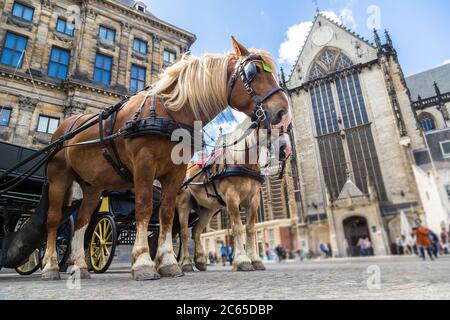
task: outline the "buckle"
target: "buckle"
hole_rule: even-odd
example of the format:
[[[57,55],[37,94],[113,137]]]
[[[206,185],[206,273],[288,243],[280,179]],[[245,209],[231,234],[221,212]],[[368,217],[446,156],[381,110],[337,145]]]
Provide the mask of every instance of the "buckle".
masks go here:
[[[266,113],[262,107],[262,104],[259,104],[257,107],[256,111],[255,109],[255,115],[257,119],[257,120],[261,121],[265,121],[266,119]]]

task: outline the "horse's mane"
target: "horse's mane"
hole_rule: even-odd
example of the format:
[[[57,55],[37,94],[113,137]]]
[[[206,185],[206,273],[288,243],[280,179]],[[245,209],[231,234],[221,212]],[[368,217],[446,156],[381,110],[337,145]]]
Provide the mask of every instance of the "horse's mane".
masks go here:
[[[229,60],[236,56],[231,53],[219,56],[219,55],[206,54],[201,57],[196,57],[189,54],[184,54],[180,61],[165,69],[151,90],[151,94],[160,95],[165,99],[165,104],[166,108],[172,111],[178,111],[184,106],[188,105],[191,109],[196,119],[205,119],[209,121],[226,108],[228,104],[227,99],[227,71]],[[276,71],[275,64],[270,54],[264,51],[251,48],[250,52],[259,55]]]

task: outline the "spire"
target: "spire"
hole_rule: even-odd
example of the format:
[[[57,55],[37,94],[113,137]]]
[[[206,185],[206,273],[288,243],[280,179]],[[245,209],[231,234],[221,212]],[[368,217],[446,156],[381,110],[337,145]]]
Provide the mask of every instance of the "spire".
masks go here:
[[[376,29],[375,28],[373,29],[374,35],[374,40],[376,44],[377,49],[380,51],[382,47],[381,42],[381,40],[378,33]]]
[[[284,71],[283,67],[280,68],[281,80],[281,87],[284,87],[282,88],[287,89],[286,80]]]
[[[385,35],[387,43],[388,46],[392,49],[394,49],[393,43],[389,33],[387,29],[385,29]]]
[[[440,99],[441,95],[440,89],[437,83],[438,82],[434,82],[434,84],[433,84],[436,94]]]

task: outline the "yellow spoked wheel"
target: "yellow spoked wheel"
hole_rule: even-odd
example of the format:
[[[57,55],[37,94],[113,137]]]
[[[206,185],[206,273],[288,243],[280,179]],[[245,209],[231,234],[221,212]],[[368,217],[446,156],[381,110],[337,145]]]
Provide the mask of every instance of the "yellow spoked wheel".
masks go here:
[[[24,276],[33,274],[34,273],[40,268],[41,264],[41,255],[42,251],[40,249],[36,249],[29,257],[26,262],[22,265],[15,269],[17,273]],[[24,227],[29,223],[29,218],[20,218],[16,226],[15,231],[17,231]]]
[[[113,260],[117,241],[117,230],[115,220],[109,215],[99,215],[94,218],[92,226],[92,230],[89,242],[88,250],[89,264],[92,270],[96,273],[104,273],[109,267]]]

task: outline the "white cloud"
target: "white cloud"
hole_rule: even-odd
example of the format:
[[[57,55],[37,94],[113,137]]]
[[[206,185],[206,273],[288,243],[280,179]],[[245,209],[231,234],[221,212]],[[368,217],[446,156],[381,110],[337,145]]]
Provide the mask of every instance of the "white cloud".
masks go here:
[[[348,7],[346,7],[340,11],[340,15],[342,19],[343,24],[344,24],[351,29],[355,30],[358,26],[354,17],[352,9]]]
[[[278,62],[281,63],[291,64],[295,64],[298,55],[302,48],[310,30],[313,24],[310,20],[299,24],[294,25],[289,28],[286,34],[286,40],[280,45]]]

